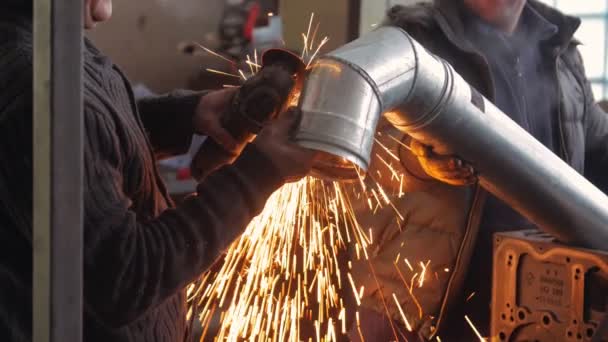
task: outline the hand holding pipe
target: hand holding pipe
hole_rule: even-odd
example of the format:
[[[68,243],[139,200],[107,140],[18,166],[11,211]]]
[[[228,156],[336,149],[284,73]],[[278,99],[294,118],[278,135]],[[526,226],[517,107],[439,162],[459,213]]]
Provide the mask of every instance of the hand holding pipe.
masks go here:
[[[374,136],[379,117],[383,114],[397,128],[441,154],[457,155],[472,164],[478,173],[481,186],[500,198],[545,231],[566,242],[589,248],[608,250],[608,197],[509,118],[473,88],[446,62],[428,52],[404,31],[394,27],[382,27],[318,59],[309,73],[300,97],[301,121],[295,135],[296,142],[302,146],[323,151],[366,170],[369,164]]]
[[[262,56],[262,69],[243,84],[234,96],[228,109],[222,116],[221,125],[234,137],[236,141],[243,142],[251,140],[261,129],[265,122],[274,118],[284,110],[292,89],[298,80],[298,75],[302,74],[305,67],[300,58],[285,50],[271,49]],[[236,156],[211,139],[207,139],[198,150],[191,164],[191,174],[198,182],[220,166],[230,163]]]

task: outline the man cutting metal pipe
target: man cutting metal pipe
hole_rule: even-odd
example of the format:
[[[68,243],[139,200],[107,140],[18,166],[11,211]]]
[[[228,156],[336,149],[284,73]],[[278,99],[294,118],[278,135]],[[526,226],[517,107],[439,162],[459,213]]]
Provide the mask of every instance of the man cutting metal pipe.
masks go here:
[[[257,91],[280,94],[287,85],[263,71],[243,88],[208,92],[177,91],[165,96],[135,101],[130,83],[118,67],[87,39],[83,53],[84,123],[84,240],[83,303],[84,341],[122,342],[185,341],[190,339],[185,287],[213,264],[234,239],[242,233],[249,221],[261,211],[268,197],[288,180],[298,179],[307,173],[316,153],[291,143],[288,135],[296,121],[296,112],[289,111],[272,123],[260,122],[259,133],[254,141],[235,138],[223,125],[223,117],[234,96],[256,108],[256,103],[248,99]],[[0,174],[0,340],[10,342],[32,341],[32,56],[32,1],[10,0],[0,3],[0,157],[2,161]],[[172,203],[155,165],[156,159],[186,152],[194,132],[208,136],[237,160],[221,159],[223,166],[198,184],[196,193],[176,206]],[[111,17],[112,0],[83,0],[85,4],[85,26],[89,30]],[[256,109],[239,107],[247,114]]]

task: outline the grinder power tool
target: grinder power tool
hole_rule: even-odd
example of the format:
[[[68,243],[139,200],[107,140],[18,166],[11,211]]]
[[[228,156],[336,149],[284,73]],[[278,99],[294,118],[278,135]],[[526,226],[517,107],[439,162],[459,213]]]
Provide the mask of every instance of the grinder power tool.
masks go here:
[[[221,122],[223,127],[239,142],[250,141],[262,128],[265,122],[274,118],[285,109],[288,104],[294,89],[298,89],[298,85],[301,81],[306,67],[303,61],[296,55],[286,50],[280,49],[270,49],[262,55],[262,69],[246,81],[234,95],[226,112],[222,115]],[[237,156],[228,151],[209,137],[201,146],[193,159],[191,166],[191,174],[198,182],[221,166],[229,163]]]

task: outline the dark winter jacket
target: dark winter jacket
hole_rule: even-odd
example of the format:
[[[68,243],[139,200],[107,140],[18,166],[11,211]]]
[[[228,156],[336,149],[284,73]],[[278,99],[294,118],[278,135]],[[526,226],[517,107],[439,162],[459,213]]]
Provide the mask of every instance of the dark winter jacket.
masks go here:
[[[362,227],[374,227],[374,246],[370,258],[382,291],[378,288],[366,261],[352,269],[358,284],[366,287],[363,305],[384,313],[386,304],[395,322],[403,322],[399,309],[394,303],[392,294],[398,299],[411,325],[423,335],[430,338],[445,328],[447,315],[454,307],[462,304],[463,285],[479,231],[480,218],[483,211],[486,192],[478,186],[458,187],[443,184],[426,175],[415,157],[409,151],[390,139],[384,139],[386,147],[398,150],[405,177],[406,194],[402,198],[392,197],[393,202],[404,218],[404,223],[398,224],[393,209],[389,207],[380,210],[374,215],[369,214],[366,203],[354,204],[360,208]],[[557,104],[558,155],[574,169],[596,181],[600,187],[608,177],[608,117],[596,104],[573,36],[580,23],[579,19],[565,15],[536,1],[531,0],[527,3],[551,23],[558,27],[558,33],[543,46],[546,58],[553,63],[555,82],[547,85],[556,87],[559,95]],[[433,53],[447,60],[463,78],[492,101],[494,97],[494,86],[487,62],[464,38],[464,27],[457,0],[438,0],[433,3],[425,3],[407,7],[397,6],[389,11],[386,24],[402,28]],[[404,278],[409,282],[415,274],[421,272],[420,262],[425,264],[430,260],[423,288],[414,288],[412,296],[404,283]],[[379,129],[396,137],[401,133],[387,125]],[[383,169],[382,163],[375,162],[371,168]],[[410,138],[400,134],[402,141],[407,142]],[[404,260],[415,266],[412,272]],[[463,321],[463,317],[458,315],[452,318]],[[395,191],[389,186],[387,192]]]
[[[121,71],[87,41],[84,56],[84,252],[84,342],[183,341],[187,334],[185,286],[207,269],[262,208],[268,196],[283,183],[284,177],[263,153],[250,146],[234,164],[213,174],[198,186],[198,192],[176,207],[173,206],[155,165],[156,156],[182,153],[187,150],[193,131],[192,116],[202,94],[178,92],[164,97],[135,102],[130,84]],[[31,19],[3,9],[0,15],[0,341],[13,342],[31,341],[32,329],[32,43]]]

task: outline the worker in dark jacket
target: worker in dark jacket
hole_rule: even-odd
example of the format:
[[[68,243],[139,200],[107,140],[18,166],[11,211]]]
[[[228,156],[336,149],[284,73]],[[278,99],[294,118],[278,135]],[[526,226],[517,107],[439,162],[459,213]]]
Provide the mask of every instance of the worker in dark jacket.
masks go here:
[[[180,92],[135,103],[130,84],[120,69],[86,40],[84,52],[84,283],[84,342],[183,341],[189,337],[184,287],[208,268],[262,208],[268,196],[286,181],[306,175],[315,153],[290,144],[288,134],[295,119],[294,112],[288,112],[274,123],[264,127],[254,142],[246,146],[236,161],[214,173],[198,185],[197,193],[174,208],[155,166],[156,157],[179,154],[187,150],[193,132],[209,135],[229,150],[239,151],[243,142],[234,141],[221,127],[218,120],[234,90],[203,93]],[[30,342],[32,338],[32,35],[31,1],[4,0],[0,7],[0,342]],[[110,17],[111,0],[87,0],[85,22],[88,29]]]
[[[446,341],[472,341],[478,339],[462,317],[467,314],[484,336],[488,336],[492,270],[492,233],[534,227],[531,223],[497,198],[486,193],[476,182],[472,168],[454,156],[443,156],[401,134],[401,140],[410,145],[411,151],[386,138],[386,147],[398,149],[407,189],[405,196],[391,199],[406,221],[397,221],[392,208],[385,208],[372,215],[363,202],[359,207],[362,227],[373,227],[376,246],[370,250],[371,265],[375,268],[378,282],[373,277],[366,262],[352,269],[358,285],[366,287],[360,315],[361,328],[367,340],[394,339],[408,334],[408,323],[414,335],[429,339],[439,336]],[[529,133],[582,174],[602,178],[605,185],[608,175],[608,117],[596,104],[573,36],[580,23],[579,19],[565,15],[535,0],[437,0],[432,3],[395,7],[389,11],[386,24],[402,28],[433,53],[448,61],[463,78],[482,93]],[[424,286],[408,286],[402,281],[425,275]],[[386,136],[400,134],[389,125],[379,127]],[[393,295],[399,302],[408,321],[407,325],[393,299]],[[381,163],[374,163],[371,172],[382,167]],[[353,338],[358,339],[359,332],[353,331]],[[423,272],[420,263],[429,267]],[[390,321],[385,318],[387,309]]]

